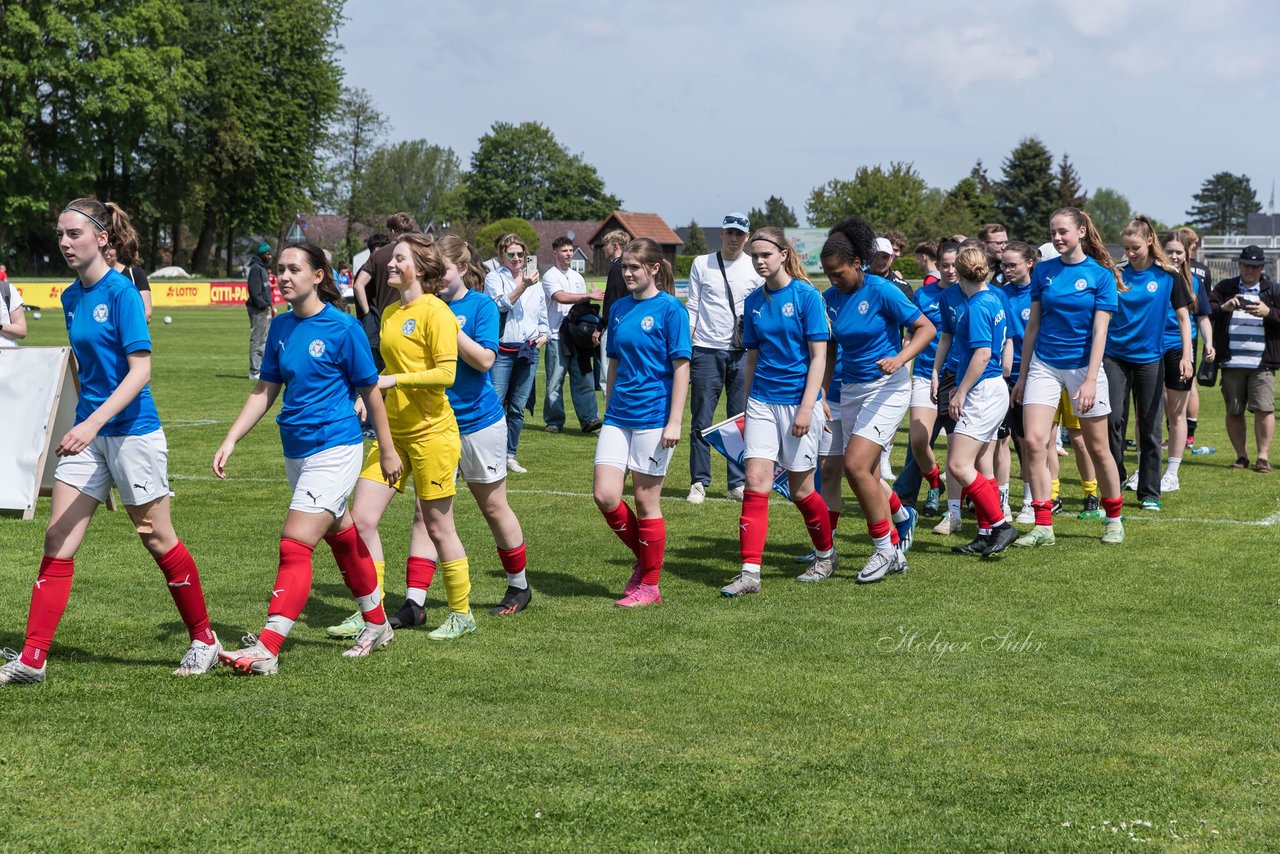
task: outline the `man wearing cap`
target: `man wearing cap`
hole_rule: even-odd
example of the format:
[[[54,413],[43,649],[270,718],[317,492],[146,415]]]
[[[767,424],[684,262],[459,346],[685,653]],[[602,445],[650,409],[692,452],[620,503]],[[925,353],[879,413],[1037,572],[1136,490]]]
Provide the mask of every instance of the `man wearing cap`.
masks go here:
[[[734,416],[744,412],[745,351],[735,330],[739,327],[743,303],[748,294],[763,283],[744,249],[750,229],[748,218],[740,213],[730,213],[723,218],[721,232],[721,251],[697,257],[691,265],[687,309],[689,315],[692,347],[690,401],[692,413],[692,430],[690,456],[691,486],[687,499],[689,503],[702,504],[711,480],[710,447],[701,431],[713,424],[722,391],[726,394],[728,415]],[[742,501],[745,479],[744,470],[732,460],[727,463],[728,496]]]
[[[259,371],[266,344],[267,334],[272,314],[272,296],[269,280],[269,267],[272,256],[270,245],[264,241],[260,241],[247,265],[247,294],[246,303],[250,324],[249,361],[249,378],[255,381],[259,379]]]
[[[1265,256],[1260,246],[1250,245],[1243,249],[1238,260],[1239,276],[1215,284],[1210,296],[1213,343],[1221,370],[1221,386],[1225,403],[1227,432],[1237,456],[1232,468],[1249,468],[1244,415],[1246,408],[1253,413],[1257,456],[1253,469],[1262,473],[1270,473],[1269,451],[1275,428],[1274,405],[1276,368],[1280,366],[1280,316],[1277,312],[1280,290],[1264,273]]]

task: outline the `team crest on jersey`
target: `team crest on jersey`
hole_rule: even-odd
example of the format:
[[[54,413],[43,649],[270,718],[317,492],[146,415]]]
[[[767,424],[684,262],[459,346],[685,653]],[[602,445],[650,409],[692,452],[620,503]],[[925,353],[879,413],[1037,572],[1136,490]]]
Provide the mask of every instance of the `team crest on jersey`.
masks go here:
[[[323,340],[319,339],[315,339],[309,344],[308,351],[313,358],[320,358],[325,352],[325,344]]]
[[[108,319],[109,313],[108,308],[106,304],[98,304],[93,311],[94,320],[100,323],[104,322]]]
[[[465,329],[467,318],[465,315],[458,315],[457,318],[459,325],[459,329]]]
[[[787,317],[792,317],[795,311],[794,306],[792,303],[789,302],[783,305],[782,310],[783,315]]]
[[[1023,321],[1029,320],[1030,312],[1030,308],[1028,307],[1021,310],[1021,317]]]
[[[1158,282],[1152,281],[1147,284],[1146,288],[1149,293],[1155,293],[1158,289]]]
[[[641,320],[640,327],[646,332],[651,331],[654,325],[654,320],[653,316],[646,316]]]
[[[863,299],[858,305],[858,312],[863,315],[866,315],[869,310],[869,302]]]
[[[402,327],[402,334],[406,336],[411,335],[416,329],[416,320],[411,318],[405,321]]]
[[[1084,291],[1087,287],[1087,281],[1082,278],[1076,280],[1074,284],[1075,290],[1080,291]]]

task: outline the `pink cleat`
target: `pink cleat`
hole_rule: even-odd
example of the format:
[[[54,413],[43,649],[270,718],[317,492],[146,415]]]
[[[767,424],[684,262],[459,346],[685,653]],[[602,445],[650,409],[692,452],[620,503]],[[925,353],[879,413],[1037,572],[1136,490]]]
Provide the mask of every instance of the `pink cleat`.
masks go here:
[[[617,607],[636,608],[650,605],[661,604],[662,598],[658,586],[639,583],[626,595],[614,603]]]
[[[641,583],[643,574],[638,560],[633,567],[633,571],[627,583],[624,588],[624,597],[631,595]]]

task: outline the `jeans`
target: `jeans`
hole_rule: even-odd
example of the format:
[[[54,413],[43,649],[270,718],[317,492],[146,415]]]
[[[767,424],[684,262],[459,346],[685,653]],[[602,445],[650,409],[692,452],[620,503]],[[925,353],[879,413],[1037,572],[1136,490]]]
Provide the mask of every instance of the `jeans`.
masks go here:
[[[923,474],[908,444],[905,463],[898,476],[892,486],[893,492],[897,494],[902,502],[914,507],[919,498],[919,491],[923,481]],[[938,437],[943,429],[942,418],[937,418],[935,422],[930,439],[930,449],[934,448]]]
[[[272,319],[270,307],[258,310],[248,306],[248,312],[251,330],[249,348],[249,372],[251,378],[258,379],[260,366],[264,354],[268,330]]]
[[[504,353],[500,349],[492,366],[491,375],[498,397],[505,407],[508,437],[507,442],[507,458],[515,458],[518,444],[524,421],[524,411],[536,378],[537,358],[531,363],[519,359],[515,353]]]
[[[692,349],[690,398],[692,414],[692,432],[690,446],[690,461],[691,483],[698,482],[709,486],[711,479],[710,446],[700,432],[713,423],[722,390],[726,393],[727,414],[731,417],[741,413],[745,410],[744,387],[745,352],[696,347]],[[745,484],[744,470],[734,461],[727,461],[728,488],[733,489]]]
[[[1129,418],[1129,403],[1132,395],[1138,422],[1138,476],[1137,495],[1139,499],[1159,499],[1162,464],[1160,446],[1162,438],[1164,390],[1163,361],[1159,359],[1149,364],[1137,364],[1104,356],[1103,365],[1109,386],[1109,399],[1111,410],[1108,420],[1110,450],[1117,467],[1122,485],[1127,476],[1124,459],[1124,446]]]
[[[581,426],[585,427],[588,423],[598,419],[598,409],[595,391],[595,370],[585,373],[581,370],[576,357],[566,357],[560,351],[559,341],[550,340],[544,348],[546,385],[543,404],[543,418],[546,425],[562,428],[566,418],[563,389],[566,374],[568,374],[573,408]]]

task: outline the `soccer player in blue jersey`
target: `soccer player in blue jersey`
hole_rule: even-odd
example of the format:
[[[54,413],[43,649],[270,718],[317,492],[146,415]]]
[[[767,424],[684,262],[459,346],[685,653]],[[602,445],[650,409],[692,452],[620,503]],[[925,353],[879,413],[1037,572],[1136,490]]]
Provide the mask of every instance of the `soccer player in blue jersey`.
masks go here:
[[[1031,304],[1030,288],[1031,274],[1038,256],[1036,248],[1025,242],[1016,241],[1008,244],[1001,255],[1001,267],[1004,283],[1000,288],[1008,304],[1009,311],[1007,319],[1009,337],[1013,350],[1012,364],[1008,382],[1011,391],[1009,408],[996,453],[995,467],[1003,504],[1008,505],[1008,494],[1011,465],[1011,443],[1021,460],[1026,460],[1024,453],[1025,438],[1021,405],[1012,399],[1012,389],[1022,372],[1021,353],[1026,323],[1030,316]],[[1023,510],[1031,514],[1031,495],[1030,482],[1024,477]]]
[[[1183,453],[1188,446],[1188,411],[1190,400],[1196,388],[1194,371],[1191,377],[1184,380],[1179,377],[1176,367],[1181,358],[1180,324],[1176,312],[1171,309],[1167,316],[1163,340],[1165,372],[1165,410],[1169,430],[1167,467],[1161,479],[1161,494],[1180,490],[1179,471]],[[1204,341],[1204,358],[1210,362],[1217,356],[1213,348],[1209,298],[1203,277],[1195,274],[1187,260],[1188,254],[1178,232],[1168,232],[1161,238],[1165,254],[1171,264],[1181,272],[1185,280],[1192,283],[1190,310],[1194,317],[1191,325],[1193,366],[1197,338]]]
[[[341,309],[342,299],[323,251],[311,243],[299,243],[280,251],[277,270],[280,292],[293,309],[272,319],[258,382],[214,456],[212,466],[218,478],[226,478],[226,465],[238,442],[260,421],[283,391],[283,406],[277,418],[292,496],[279,545],[279,568],[272,591],[265,628],[257,635],[246,635],[244,648],[220,653],[220,659],[242,673],[262,675],[278,673],[278,655],[311,593],[314,548],[322,538],[330,545],[345,583],[363,615],[364,627],[344,657],[363,657],[386,646],[392,639],[370,553],[354,524],[347,501],[361,472],[363,437],[353,401],[360,396],[378,437],[383,475],[394,483],[404,468],[395,451],[381,395],[377,393],[378,375],[361,324]]]
[[[1076,208],[1057,209],[1050,219],[1050,238],[1059,257],[1038,262],[1032,275],[1031,310],[1024,335],[1022,363],[1025,368],[1014,389],[1014,398],[1022,402],[1027,445],[1027,468],[1031,477],[1036,526],[1014,544],[1026,547],[1053,544],[1051,482],[1047,456],[1051,449],[1053,418],[1064,388],[1068,391],[1073,413],[1079,418],[1087,451],[1095,465],[1105,517],[1103,543],[1123,543],[1122,500],[1116,465],[1109,449],[1106,417],[1110,412],[1107,378],[1101,367],[1112,313],[1116,310],[1118,288],[1122,286],[1119,274],[1088,214]]]
[[[839,415],[844,441],[844,471],[862,510],[875,549],[856,579],[862,583],[880,581],[886,574],[904,572],[915,520],[915,510],[903,506],[897,494],[886,489],[879,476],[881,454],[892,439],[909,406],[911,377],[906,364],[933,341],[934,326],[894,283],[867,271],[864,262],[873,249],[874,231],[859,217],[849,217],[834,226],[819,256],[833,287],[824,294],[833,335],[828,345],[828,385],[841,384]],[[819,580],[816,563],[810,571],[814,576],[803,580]],[[910,337],[904,346],[901,329],[908,328]]]
[[[1193,357],[1189,310],[1191,295],[1189,284],[1166,257],[1148,217],[1138,216],[1121,231],[1121,240],[1127,261],[1120,269],[1125,286],[1118,294],[1118,307],[1110,326],[1103,365],[1108,381],[1111,411],[1109,418],[1110,449],[1122,482],[1125,478],[1124,449],[1131,394],[1138,426],[1138,469],[1125,487],[1136,489],[1143,510],[1160,511],[1162,409],[1165,380],[1164,333],[1170,311],[1176,314],[1179,343],[1179,357],[1172,367],[1180,381],[1191,380]]]
[[[768,530],[768,503],[776,465],[786,470],[791,498],[801,511],[818,557],[808,572],[827,578],[837,566],[826,505],[813,486],[824,416],[819,397],[825,371],[829,326],[823,301],[805,274],[800,258],[780,227],[767,227],[753,232],[748,245],[757,272],[766,281],[744,301],[744,342],[747,349],[745,395],[747,399],[744,429],[746,484],[739,526],[741,572],[719,592],[728,598],[759,592],[763,550]]]
[[[1009,388],[1005,381],[1005,363],[1012,364],[1012,345],[1008,335],[1009,303],[987,283],[991,276],[987,253],[979,247],[966,247],[957,254],[958,292],[965,297],[964,310],[950,332],[944,332],[937,356],[955,365],[956,386],[948,404],[951,417],[957,422],[948,446],[948,482],[962,486],[961,501],[966,495],[974,501],[979,535],[968,545],[953,547],[954,552],[987,557],[1002,552],[1017,539],[1017,531],[1006,521],[994,479],[980,469],[979,461],[994,440],[1009,409]],[[958,362],[949,360],[958,353]]]
[[[129,279],[109,266],[106,253],[115,238],[133,231],[126,213],[113,203],[85,197],[71,202],[58,216],[57,235],[60,250],[78,278],[61,296],[70,343],[76,358],[80,395],[73,426],[53,449],[57,457],[50,521],[45,534],[43,556],[33,588],[23,648],[0,667],[0,686],[44,682],[48,652],[69,598],[76,555],[97,506],[106,501],[114,483],[141,542],[160,567],[192,642],[174,675],[205,674],[216,662],[221,646],[211,630],[197,566],[171,524],[166,441],[150,390],[152,347],[140,294]]]
[[[659,586],[667,536],[660,506],[661,489],[674,449],[679,442],[689,382],[691,344],[688,313],[674,294],[673,272],[657,243],[644,237],[629,242],[622,252],[621,270],[628,293],[614,302],[609,313],[607,343],[608,368],[605,417],[595,452],[593,492],[595,502],[612,530],[633,553],[636,563],[617,606],[631,608],[662,603]],[[626,473],[630,472],[636,501],[635,512],[623,500]]]

